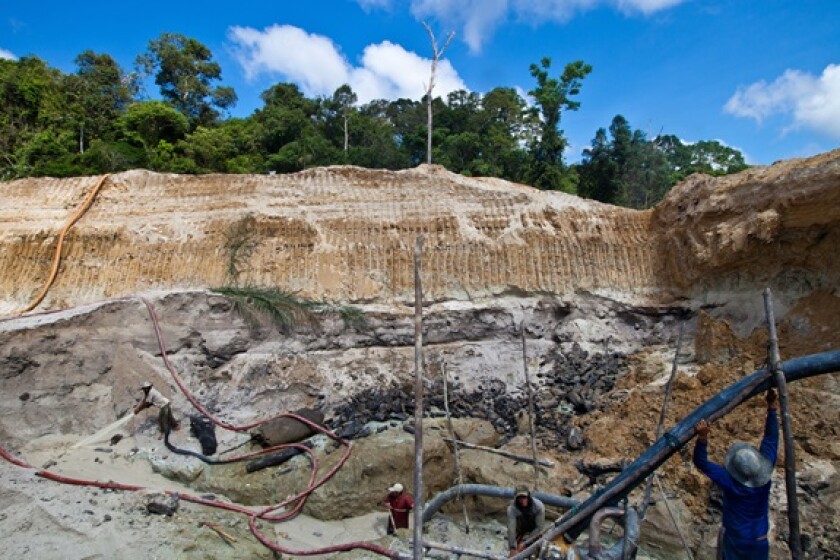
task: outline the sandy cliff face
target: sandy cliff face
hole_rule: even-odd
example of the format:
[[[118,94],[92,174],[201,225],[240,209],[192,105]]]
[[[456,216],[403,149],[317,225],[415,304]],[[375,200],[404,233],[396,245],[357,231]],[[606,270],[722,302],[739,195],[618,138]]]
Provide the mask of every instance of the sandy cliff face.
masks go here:
[[[240,283],[280,287],[314,296],[345,301],[389,301],[413,298],[412,254],[417,233],[426,236],[424,285],[431,300],[476,298],[508,291],[566,294],[584,290],[627,300],[667,301],[708,291],[732,289],[744,282],[774,280],[806,286],[836,282],[839,266],[828,256],[840,241],[840,151],[810,159],[787,162],[725,178],[692,177],[676,188],[655,211],[637,212],[491,179],[464,178],[431,165],[397,173],[342,167],[311,170],[287,176],[178,176],[135,171],[109,176],[91,208],[69,232],[60,274],[44,305],[62,307],[148,290],[216,286],[230,282],[231,244],[240,243],[236,259]],[[98,178],[28,179],[3,184],[0,190],[0,247],[0,312],[7,314],[27,303],[44,281],[59,227],[90,191]]]

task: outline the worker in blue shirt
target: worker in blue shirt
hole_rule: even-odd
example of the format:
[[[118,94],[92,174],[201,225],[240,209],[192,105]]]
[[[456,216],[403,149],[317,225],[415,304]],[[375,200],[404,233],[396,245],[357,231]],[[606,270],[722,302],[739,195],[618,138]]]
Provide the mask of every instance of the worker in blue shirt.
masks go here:
[[[769,528],[769,498],[772,474],[777,455],[779,434],[777,415],[778,404],[775,391],[771,389],[766,393],[767,412],[764,435],[759,449],[742,442],[735,442],[726,453],[724,467],[708,460],[707,449],[710,426],[704,419],[696,425],[698,438],[694,450],[693,461],[696,467],[721,488],[723,495],[723,513],[721,533],[718,540],[718,558],[725,560],[766,560],[769,556],[768,532]]]

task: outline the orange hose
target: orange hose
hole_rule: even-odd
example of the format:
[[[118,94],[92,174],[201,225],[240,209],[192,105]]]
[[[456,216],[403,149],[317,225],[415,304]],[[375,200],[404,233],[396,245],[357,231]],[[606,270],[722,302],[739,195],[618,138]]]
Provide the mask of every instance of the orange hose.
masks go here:
[[[53,283],[57,275],[61,259],[61,252],[65,236],[69,230],[86,212],[90,207],[105,181],[111,175],[107,174],[101,177],[93,189],[61,229],[58,235],[58,242],[53,257],[52,266],[47,281],[34,301],[25,308],[15,314],[20,315],[34,309],[42,302]]]

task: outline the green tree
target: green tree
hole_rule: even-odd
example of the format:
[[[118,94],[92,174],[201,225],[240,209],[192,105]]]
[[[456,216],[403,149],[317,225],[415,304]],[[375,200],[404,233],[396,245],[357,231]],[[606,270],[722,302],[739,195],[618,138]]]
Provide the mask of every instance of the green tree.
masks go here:
[[[345,153],[348,151],[349,143],[349,130],[348,126],[351,112],[358,99],[357,95],[353,91],[351,87],[347,84],[342,84],[334,93],[332,99],[332,104],[341,115],[343,123],[343,149]]]
[[[717,141],[703,141],[687,144],[674,135],[660,135],[654,141],[667,158],[672,167],[672,183],[675,184],[693,173],[703,173],[716,176],[736,173],[748,168],[742,153]]]
[[[88,50],[77,56],[75,60],[79,71],[65,77],[64,85],[68,99],[68,112],[72,117],[74,126],[79,130],[79,151],[83,152],[85,147],[93,139],[112,139],[117,131],[116,123],[120,116],[132,101],[136,90],[136,83],[132,76],[127,76],[109,54],[98,54]]]
[[[584,150],[582,163],[579,167],[580,182],[578,192],[582,196],[607,203],[619,204],[621,196],[621,186],[619,180],[619,167],[613,156],[611,145],[607,137],[607,131],[603,128],[599,128],[591,144],[591,148]]]
[[[559,79],[549,77],[551,58],[542,58],[540,65],[532,64],[529,71],[537,81],[537,86],[528,93],[534,98],[542,120],[541,133],[539,138],[532,147],[533,166],[530,174],[533,185],[539,188],[550,189],[573,190],[574,180],[565,170],[562,158],[567,142],[559,128],[562,111],[574,111],[580,107],[580,103],[572,98],[579,94],[583,79],[592,71],[592,66],[580,61],[568,63]]]
[[[658,202],[670,188],[669,176],[670,170],[667,159],[654,142],[649,141],[641,130],[633,130],[628,121],[621,115],[615,115],[609,128],[611,139],[608,143],[606,132],[603,128],[598,130],[590,148],[584,151],[583,161],[578,169],[580,180],[580,194],[600,201],[637,208],[648,208]]]
[[[72,142],[68,144],[66,138],[58,139],[64,118],[63,109],[66,105],[61,86],[62,74],[57,70],[50,68],[39,57],[23,57],[18,60],[0,59],[0,177],[5,179],[32,175],[40,157],[48,158],[63,155],[68,147],[72,153]],[[53,133],[37,137],[38,147],[25,148],[28,142],[34,141],[39,134],[50,127]],[[56,151],[58,145],[64,146],[62,150]]]
[[[128,136],[137,140],[150,152],[154,150],[162,140],[173,145],[179,140],[182,139],[189,129],[189,123],[184,115],[169,105],[160,101],[146,101],[132,104],[122,117],[121,123]]]
[[[259,151],[259,142],[254,121],[250,119],[229,119],[214,127],[200,126],[178,143],[178,150],[186,158],[194,161],[199,172],[252,173],[263,171],[264,163]]]
[[[221,66],[213,60],[211,50],[197,40],[180,34],[164,33],[157,39],[150,41],[147,51],[137,58],[137,66],[147,76],[154,75],[162,97],[189,118],[194,125],[209,124],[217,120],[220,114],[213,107],[224,110],[233,106],[237,99],[234,90],[229,87],[213,86],[213,83],[221,79]]]

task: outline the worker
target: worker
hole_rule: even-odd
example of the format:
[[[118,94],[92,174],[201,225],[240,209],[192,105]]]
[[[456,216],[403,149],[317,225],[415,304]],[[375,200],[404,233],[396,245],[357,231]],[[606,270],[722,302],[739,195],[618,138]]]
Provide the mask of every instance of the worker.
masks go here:
[[[693,461],[696,467],[719,486],[723,494],[723,514],[721,531],[718,538],[718,558],[725,560],[766,560],[769,556],[768,532],[769,528],[769,498],[772,474],[777,455],[779,432],[777,416],[778,401],[775,391],[771,388],[766,395],[767,412],[764,433],[759,449],[742,442],[734,442],[727,452],[723,467],[707,459],[707,448],[710,426],[704,419],[696,425],[698,437],[694,450]]]
[[[180,429],[180,424],[175,420],[172,413],[170,401],[159,392],[150,382],[147,381],[142,384],[141,389],[144,394],[142,401],[135,406],[134,413],[137,414],[146,408],[153,407],[159,407],[158,421],[160,432],[158,439],[162,439],[164,435],[169,429],[176,430]]]
[[[529,537],[535,536],[541,532],[545,524],[545,506],[539,499],[532,497],[528,486],[516,486],[514,499],[507,509],[507,516],[508,528],[507,535],[510,557],[524,549],[524,545]]]
[[[389,509],[389,517],[387,530],[387,534],[392,535],[396,529],[409,528],[409,512],[413,509],[414,505],[412,497],[404,491],[404,486],[400,483],[396,483],[388,489],[388,494],[383,501],[383,505]]]

